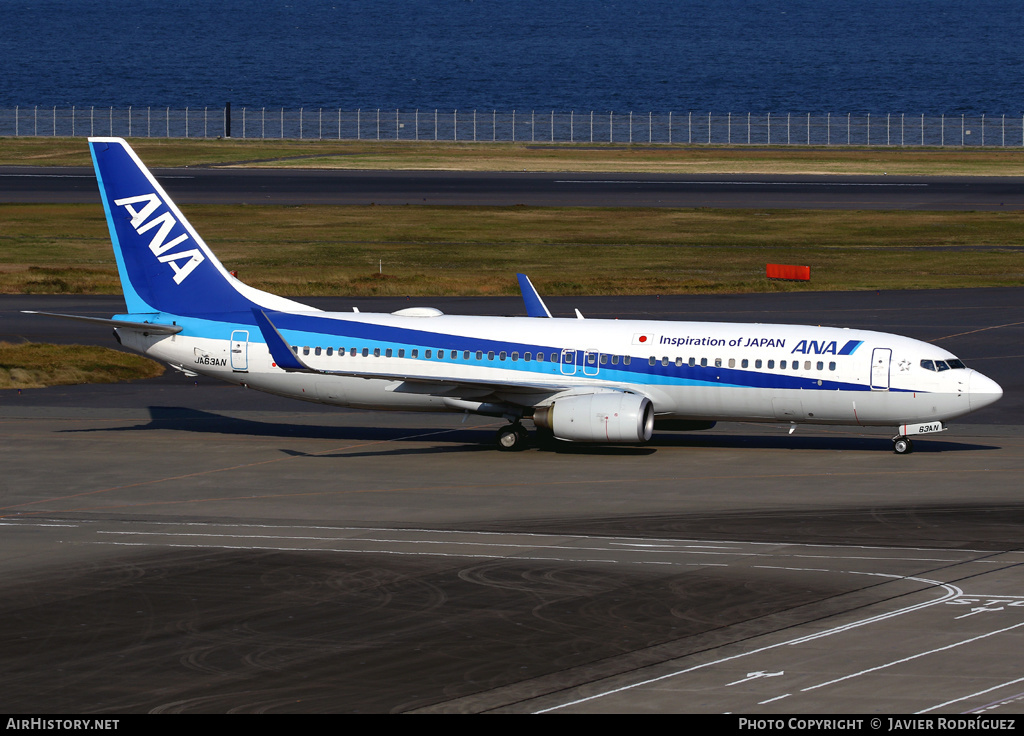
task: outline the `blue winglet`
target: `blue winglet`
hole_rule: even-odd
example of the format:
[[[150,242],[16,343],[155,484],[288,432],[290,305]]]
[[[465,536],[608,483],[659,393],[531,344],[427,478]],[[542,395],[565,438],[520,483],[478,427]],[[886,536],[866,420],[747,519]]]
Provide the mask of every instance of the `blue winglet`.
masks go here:
[[[521,273],[517,275],[526,310],[529,317],[551,318],[552,316],[550,312],[526,275]]]
[[[263,311],[253,307],[252,312],[263,336],[276,366],[286,371],[295,372],[310,372],[311,370],[289,347],[287,343]]]

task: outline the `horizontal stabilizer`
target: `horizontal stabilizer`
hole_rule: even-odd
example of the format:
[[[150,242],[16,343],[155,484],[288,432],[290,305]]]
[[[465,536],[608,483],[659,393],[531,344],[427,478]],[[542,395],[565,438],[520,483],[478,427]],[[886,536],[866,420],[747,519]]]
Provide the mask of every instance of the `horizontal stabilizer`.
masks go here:
[[[37,311],[23,310],[22,313],[61,318],[112,326],[116,328],[127,328],[140,330],[154,334],[176,334],[182,331],[182,326],[120,320],[99,318]]]

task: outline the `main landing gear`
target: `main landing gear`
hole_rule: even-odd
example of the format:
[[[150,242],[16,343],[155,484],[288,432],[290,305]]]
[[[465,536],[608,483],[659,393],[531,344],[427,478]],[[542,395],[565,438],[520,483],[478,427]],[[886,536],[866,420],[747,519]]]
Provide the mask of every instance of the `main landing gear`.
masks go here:
[[[529,439],[529,432],[517,421],[498,430],[495,438],[498,449],[504,451],[518,451],[523,449],[527,446]]]
[[[893,439],[893,446],[895,454],[909,454],[913,452],[913,443],[907,436],[898,436]]]

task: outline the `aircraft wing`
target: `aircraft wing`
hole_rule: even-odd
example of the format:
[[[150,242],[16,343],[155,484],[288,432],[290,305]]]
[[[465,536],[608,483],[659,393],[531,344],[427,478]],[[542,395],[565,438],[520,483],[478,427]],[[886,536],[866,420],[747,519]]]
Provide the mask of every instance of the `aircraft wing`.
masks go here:
[[[571,383],[556,381],[500,381],[406,373],[346,370],[324,370],[311,367],[290,349],[286,341],[276,327],[262,310],[252,309],[253,313],[273,359],[277,366],[285,371],[375,379],[395,380],[414,383],[435,385],[439,387],[462,387],[495,391],[519,393],[534,393],[548,391],[558,391],[571,388]]]

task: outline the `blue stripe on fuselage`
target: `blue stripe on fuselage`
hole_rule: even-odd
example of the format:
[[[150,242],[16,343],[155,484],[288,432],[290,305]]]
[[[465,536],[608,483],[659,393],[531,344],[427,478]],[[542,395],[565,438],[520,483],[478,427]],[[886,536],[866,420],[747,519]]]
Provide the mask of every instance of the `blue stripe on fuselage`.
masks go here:
[[[588,374],[584,368],[585,350],[575,350],[575,371],[571,371],[572,363],[567,364],[565,374],[561,362],[522,360],[523,353],[543,353],[548,359],[553,352],[562,360],[562,346],[520,343],[304,314],[268,312],[274,324],[290,344],[300,346],[345,348],[346,352],[352,348],[421,350],[418,361],[518,371],[526,374],[553,377],[565,376],[580,379],[592,378],[603,382],[658,386],[707,386],[780,389],[869,391],[870,387],[862,384],[831,380],[806,375],[765,372],[755,369],[742,369],[710,366],[664,365],[659,360],[652,366],[647,357],[632,356],[630,365],[598,364],[596,375]],[[150,321],[169,323],[173,321],[185,328],[184,335],[216,339],[228,339],[232,331],[249,329],[250,342],[263,344],[264,340],[252,312],[204,315],[205,318],[160,315],[162,319],[147,315]],[[495,358],[467,361],[460,355],[464,352],[495,353]],[[459,357],[433,357],[440,350],[459,352]],[[849,341],[844,349],[852,344],[851,353],[864,341]],[[339,361],[358,360],[347,355],[332,358]],[[511,353],[519,353],[520,359],[512,362]],[[427,359],[422,353],[431,349],[432,357]],[[498,359],[501,352],[506,352],[506,361]],[[347,364],[339,364],[339,368],[352,368]]]

